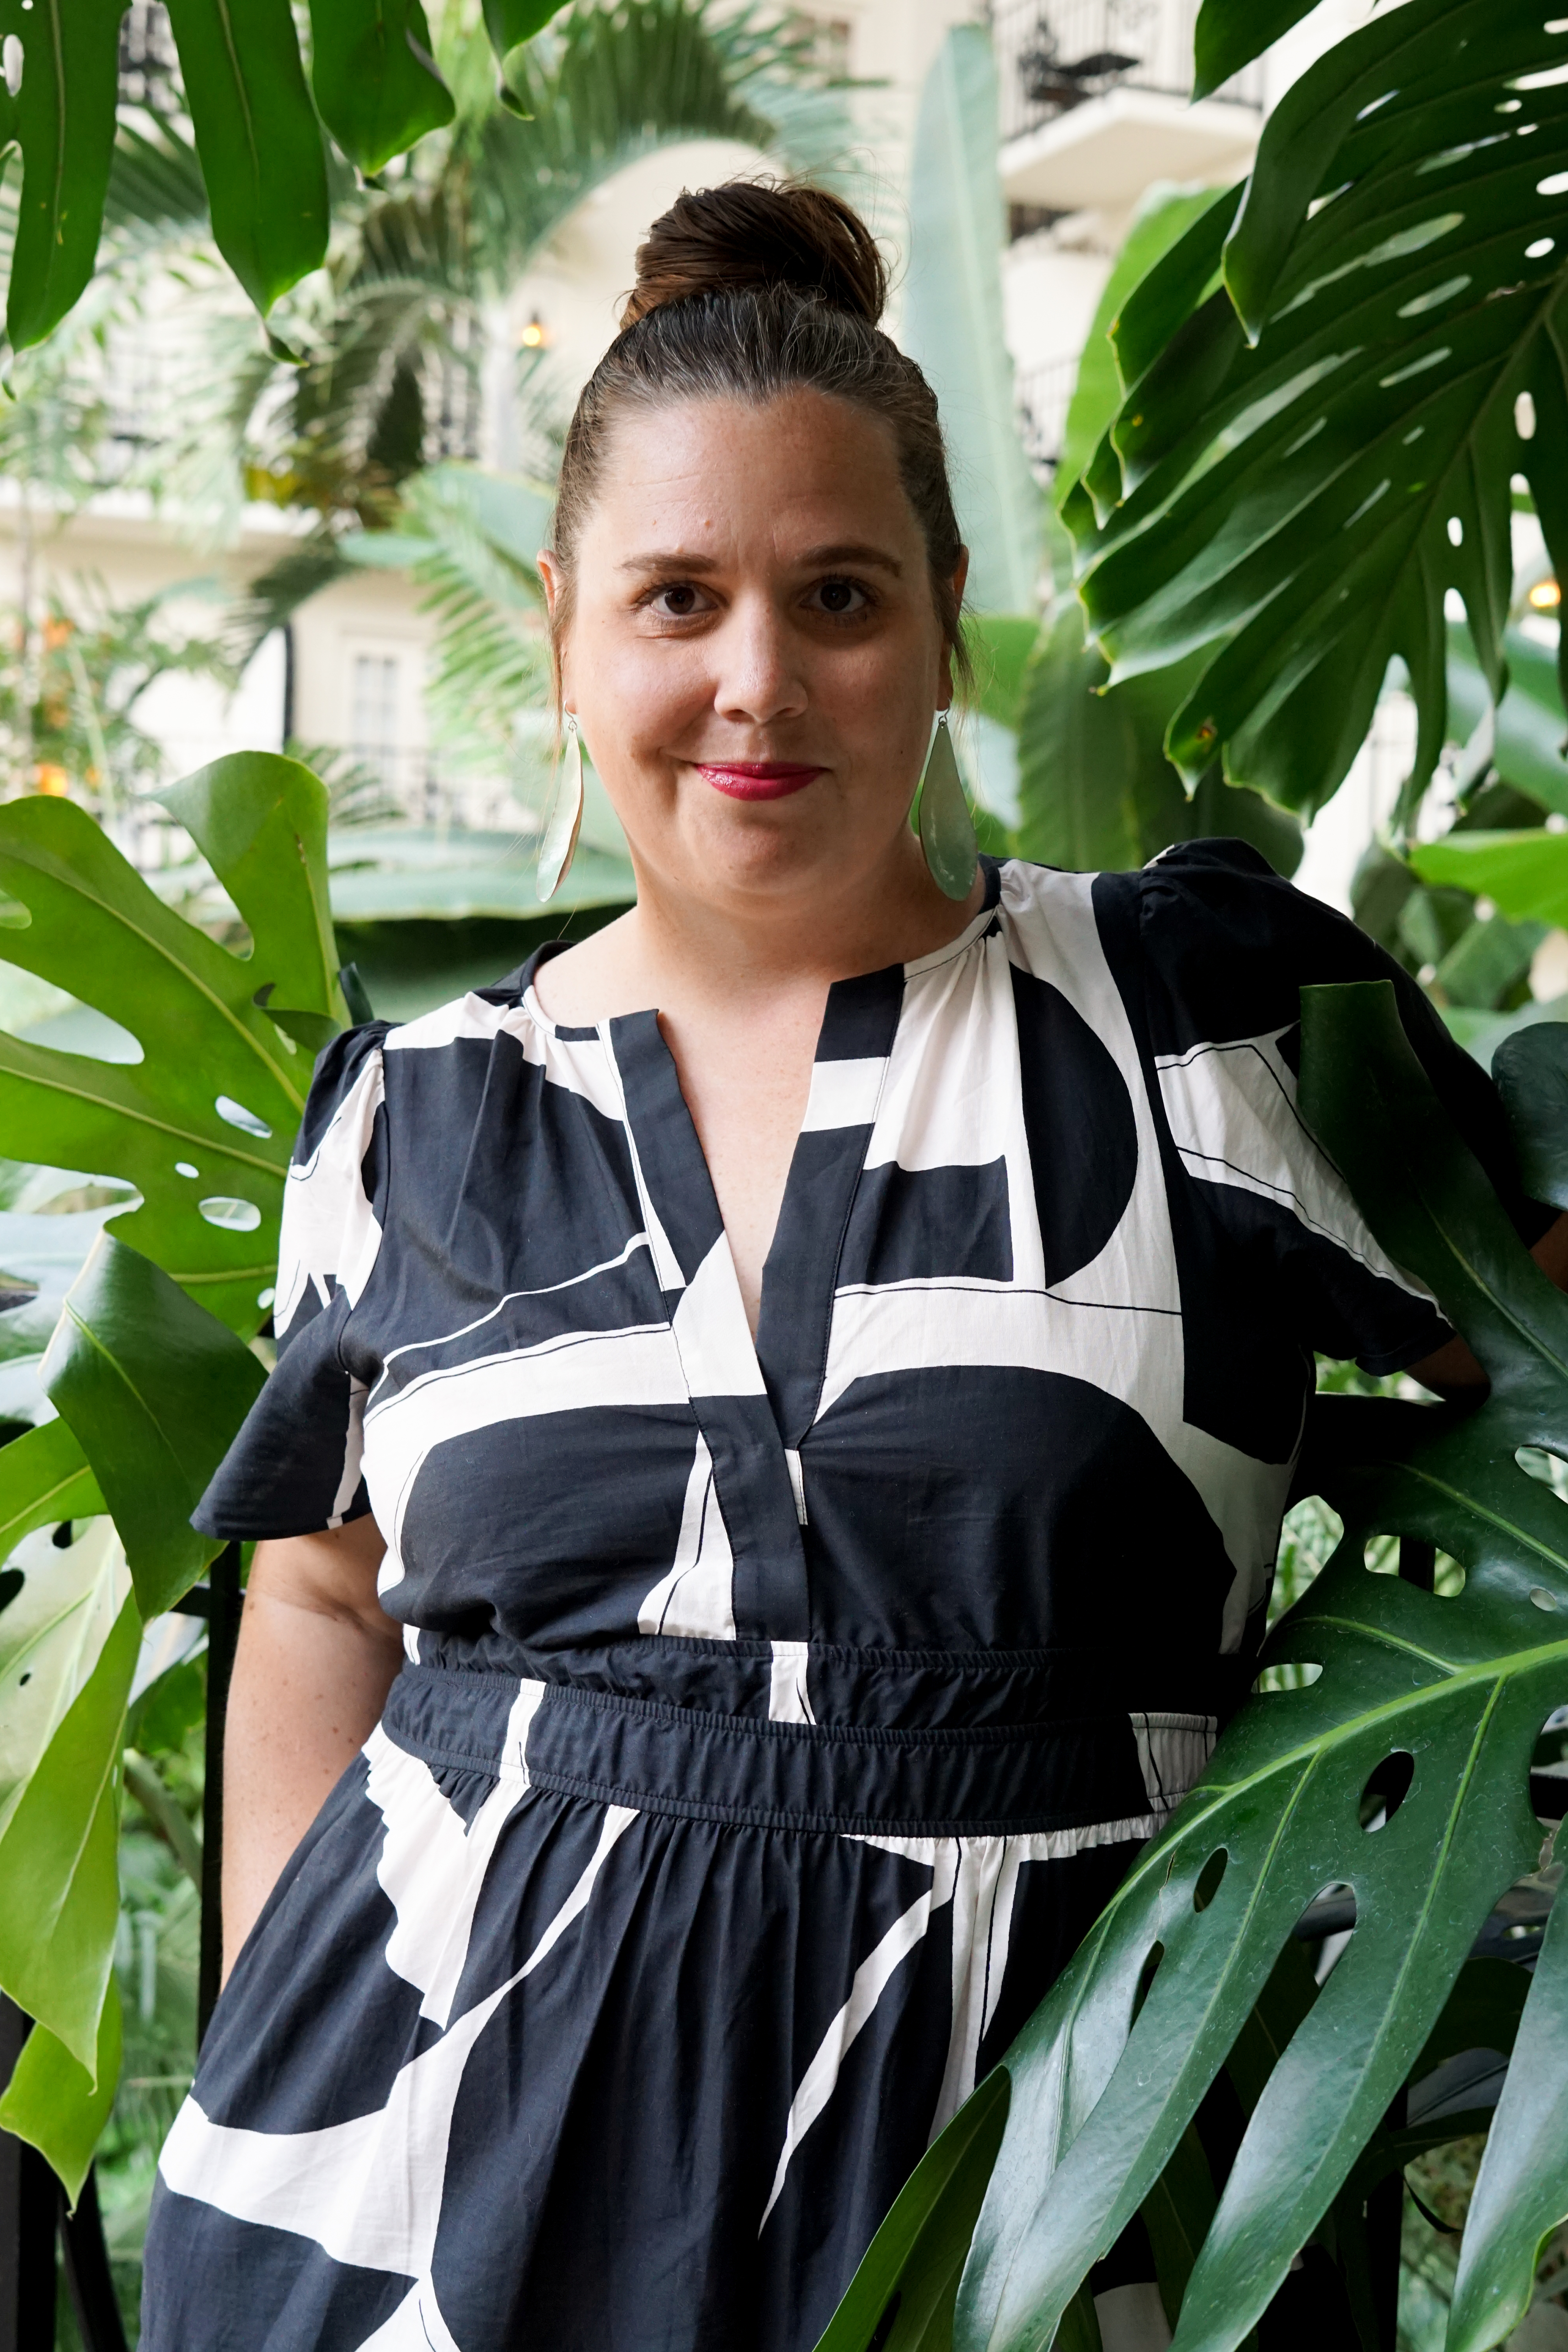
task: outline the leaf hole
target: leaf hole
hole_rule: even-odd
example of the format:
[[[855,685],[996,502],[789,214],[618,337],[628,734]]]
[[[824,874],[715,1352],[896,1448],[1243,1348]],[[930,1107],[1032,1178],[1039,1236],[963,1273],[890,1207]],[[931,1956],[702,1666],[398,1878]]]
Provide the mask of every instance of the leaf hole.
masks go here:
[[[75,1539],[73,1523],[69,1520],[57,1524],[53,1530],[51,1539],[55,1548],[63,1549],[69,1549]]]
[[[1398,1811],[1411,1789],[1415,1773],[1415,1758],[1406,1750],[1394,1750],[1375,1768],[1364,1784],[1359,1802],[1358,1815],[1361,1828],[1369,1834],[1382,1830]]]
[[[271,1307],[276,1298],[276,1289],[270,1286],[264,1289],[257,1294],[256,1303],[257,1308],[266,1309]]]
[[[1531,1755],[1530,1772],[1531,1808],[1539,1819],[1552,1823],[1561,1821],[1568,1811],[1568,1707],[1555,1707],[1546,1717]]]
[[[1538,1585],[1531,1588],[1529,1596],[1531,1602],[1537,1609],[1545,1612],[1555,1612],[1558,1607],[1557,1599],[1546,1588]]]
[[[1537,184],[1536,193],[1542,195],[1552,196],[1568,194],[1568,171],[1549,175]]]
[[[1517,395],[1514,405],[1515,431],[1521,441],[1529,441],[1534,437],[1536,427],[1536,413],[1532,396],[1529,391],[1523,391]]]
[[[1349,1947],[1358,1918],[1358,1908],[1354,1888],[1346,1882],[1331,1882],[1310,1902],[1292,1931],[1296,1939],[1316,1948],[1312,1963],[1314,1979],[1321,1988]]]
[[[200,1171],[195,1165],[184,1160],[179,1160],[174,1163],[175,1172],[183,1178],[194,1179],[198,1177]]]
[[[1227,1870],[1228,1860],[1228,1849],[1221,1847],[1209,1856],[1199,1874],[1194,1891],[1193,1905],[1195,1913],[1201,1913],[1208,1907],[1217,1895]]]
[[[1518,1466],[1532,1478],[1549,1486],[1561,1501],[1568,1502],[1568,1462],[1543,1448],[1525,1446],[1516,1449],[1514,1457]]]
[[[23,1589],[26,1580],[24,1571],[12,1568],[0,1571],[0,1613],[16,1599]]]
[[[1252,1685],[1253,1693],[1261,1696],[1274,1695],[1309,1687],[1320,1679],[1323,1671],[1322,1664],[1314,1662],[1270,1664],[1260,1672]]]
[[[26,905],[5,892],[0,892],[0,928],[14,929],[25,929],[31,926],[33,919],[31,911]]]
[[[897,2318],[902,2302],[902,2290],[895,2290],[883,2310],[868,2342],[867,2352],[883,2352]]]
[[[1134,2025],[1148,1997],[1165,1956],[1164,1943],[1156,1942],[1152,1948],[1141,1969],[1133,1998],[1131,2024]]]
[[[214,1107],[219,1116],[227,1123],[244,1132],[260,1139],[271,1139],[273,1129],[255,1114],[227,1096],[220,1095],[215,1098]]]
[[[1464,529],[1462,520],[1457,516],[1450,516],[1448,520],[1446,527],[1449,544],[1456,548],[1462,546],[1464,536]]]
[[[1554,250],[1555,239],[1548,236],[1534,240],[1525,248],[1526,257],[1533,260],[1542,258]],[[1530,399],[1529,394],[1521,394],[1519,400]],[[1516,425],[1518,403],[1516,401]]]
[[[244,1232],[255,1231],[262,1223],[262,1212],[256,1204],[240,1198],[230,1196],[210,1196],[198,1202],[199,1214],[210,1224],[222,1229]]]

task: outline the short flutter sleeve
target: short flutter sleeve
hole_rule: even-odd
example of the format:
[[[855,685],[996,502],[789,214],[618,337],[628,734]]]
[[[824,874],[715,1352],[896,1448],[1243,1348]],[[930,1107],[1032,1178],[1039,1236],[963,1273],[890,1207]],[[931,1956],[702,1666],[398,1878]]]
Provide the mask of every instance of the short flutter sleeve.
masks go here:
[[[361,1473],[364,1385],[347,1370],[340,1353],[344,1327],[371,1276],[382,1241],[389,1176],[382,1046],[388,1024],[377,1022],[336,1038],[319,1058],[286,1185],[274,1318],[277,1362],[193,1517],[195,1527],[213,1536],[250,1541],[316,1532],[363,1515],[370,1507]]]
[[[1303,1349],[1358,1361],[1369,1373],[1387,1373],[1416,1362],[1453,1336],[1430,1292],[1380,1248],[1335,1167],[1297,1111],[1301,989],[1311,984],[1390,980],[1407,1036],[1454,1124],[1486,1171],[1522,1240],[1532,1243],[1555,1214],[1524,1196],[1502,1106],[1489,1075],[1455,1043],[1420,986],[1354,924],[1277,877],[1250,847],[1230,840],[1189,843],[1167,851],[1138,877],[1148,1035],[1171,1149],[1184,1270],[1184,1313],[1190,1330],[1216,1308],[1216,1329],[1241,1318],[1248,1294],[1268,1299]],[[1207,1309],[1188,1295],[1207,1291]]]

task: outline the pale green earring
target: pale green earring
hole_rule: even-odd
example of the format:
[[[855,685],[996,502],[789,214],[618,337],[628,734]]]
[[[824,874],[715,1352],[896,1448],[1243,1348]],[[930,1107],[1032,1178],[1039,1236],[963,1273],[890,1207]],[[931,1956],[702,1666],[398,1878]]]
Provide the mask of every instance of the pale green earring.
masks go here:
[[[918,823],[920,841],[929,873],[944,895],[956,902],[967,898],[977,871],[977,842],[972,817],[965,796],[949,730],[947,711],[937,712],[936,722],[922,779]]]
[[[550,899],[570,868],[579,837],[584,798],[581,743],[575,714],[566,714],[566,738],[557,773],[555,793],[540,842],[538,868],[538,897],[542,903]]]

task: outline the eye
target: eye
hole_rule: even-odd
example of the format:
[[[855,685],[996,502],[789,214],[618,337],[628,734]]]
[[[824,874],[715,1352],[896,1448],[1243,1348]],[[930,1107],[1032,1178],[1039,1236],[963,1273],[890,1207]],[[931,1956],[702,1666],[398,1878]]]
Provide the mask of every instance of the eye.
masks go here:
[[[660,617],[686,618],[711,609],[711,600],[706,598],[704,592],[689,582],[671,583],[653,591],[645,601],[648,608]]]
[[[815,608],[834,617],[852,616],[868,608],[871,601],[865,590],[855,581],[842,577],[831,577],[819,583],[810,594],[815,601]]]

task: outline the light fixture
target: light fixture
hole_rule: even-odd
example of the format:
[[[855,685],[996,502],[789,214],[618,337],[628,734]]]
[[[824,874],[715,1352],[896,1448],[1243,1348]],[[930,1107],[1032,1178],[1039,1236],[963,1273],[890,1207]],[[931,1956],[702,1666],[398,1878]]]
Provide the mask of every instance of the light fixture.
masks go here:
[[[1556,578],[1545,578],[1533,584],[1528,592],[1528,603],[1537,612],[1555,612],[1562,603],[1562,590]]]
[[[549,339],[546,329],[537,310],[531,315],[519,338],[520,347],[529,350],[538,350],[546,347]]]

